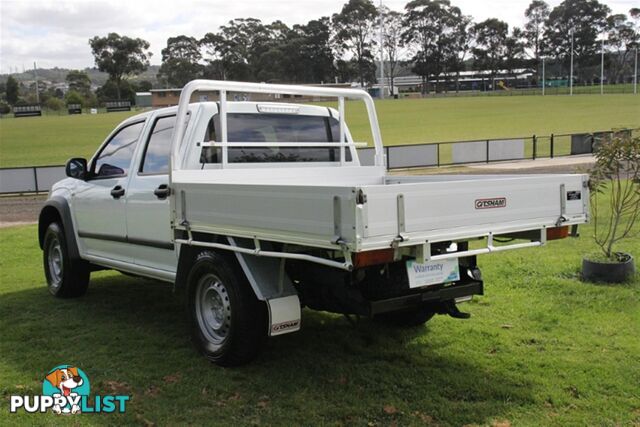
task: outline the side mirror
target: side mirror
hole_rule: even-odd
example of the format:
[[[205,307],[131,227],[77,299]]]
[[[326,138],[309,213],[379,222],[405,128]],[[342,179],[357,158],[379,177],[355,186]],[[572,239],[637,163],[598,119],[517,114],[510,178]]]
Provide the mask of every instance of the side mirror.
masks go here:
[[[83,158],[73,158],[68,160],[65,167],[65,172],[67,176],[73,178],[83,180],[86,178],[87,172],[87,160]]]

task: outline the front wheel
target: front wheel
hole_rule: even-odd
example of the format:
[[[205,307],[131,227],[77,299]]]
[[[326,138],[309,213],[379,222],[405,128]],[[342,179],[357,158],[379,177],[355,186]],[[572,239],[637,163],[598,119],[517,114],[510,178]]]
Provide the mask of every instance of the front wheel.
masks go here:
[[[250,285],[239,267],[230,256],[211,251],[203,251],[197,257],[188,276],[188,311],[193,341],[201,352],[210,360],[222,366],[237,366],[251,361],[258,353],[266,342],[267,334],[267,312],[265,303],[257,299]]]
[[[90,271],[89,264],[85,261],[71,259],[68,251],[68,247],[63,228],[60,224],[55,222],[50,224],[45,232],[43,248],[43,264],[49,292],[56,297],[68,298],[81,296],[85,294],[87,289],[90,277]]]

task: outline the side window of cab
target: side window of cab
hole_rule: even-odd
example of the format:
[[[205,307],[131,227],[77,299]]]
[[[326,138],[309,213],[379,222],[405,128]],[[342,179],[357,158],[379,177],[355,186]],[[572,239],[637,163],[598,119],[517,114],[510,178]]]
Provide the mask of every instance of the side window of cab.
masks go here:
[[[94,161],[91,170],[93,178],[123,177],[128,174],[134,152],[145,122],[141,121],[126,126],[117,131],[103,148],[99,152]]]
[[[176,115],[174,115],[157,118],[152,129],[140,164],[139,173],[145,175],[149,175],[168,174],[169,170],[169,161],[171,145],[171,139],[176,120]]]

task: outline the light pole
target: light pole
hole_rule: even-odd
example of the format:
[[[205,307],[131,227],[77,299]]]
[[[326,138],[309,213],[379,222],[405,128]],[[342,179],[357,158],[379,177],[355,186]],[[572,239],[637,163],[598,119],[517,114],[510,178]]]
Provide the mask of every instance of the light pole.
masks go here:
[[[571,37],[571,42],[570,63],[570,74],[569,78],[570,82],[570,96],[574,95],[573,94],[573,66],[574,44],[574,34],[575,28],[573,27],[569,30]]]
[[[38,80],[36,63],[34,60],[34,73],[35,87],[36,101],[39,105],[40,101],[39,94]]]
[[[382,0],[380,0],[380,32],[379,36],[380,48],[380,98],[384,99],[385,95],[384,94],[384,18],[383,5]]]
[[[634,94],[637,94],[637,86],[638,66],[638,47],[636,46],[635,52],[635,56],[634,75]]]
[[[604,88],[603,84],[604,76],[604,45],[605,41],[604,34],[602,38],[601,51],[601,63],[600,84],[600,92],[602,96],[604,93]]]
[[[542,96],[546,95],[545,94],[545,72],[545,59],[546,58],[542,57]]]

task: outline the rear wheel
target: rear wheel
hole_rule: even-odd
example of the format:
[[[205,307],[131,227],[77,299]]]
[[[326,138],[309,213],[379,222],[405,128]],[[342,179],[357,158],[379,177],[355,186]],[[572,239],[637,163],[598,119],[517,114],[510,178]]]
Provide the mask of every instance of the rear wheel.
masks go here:
[[[396,327],[414,327],[422,325],[429,321],[436,313],[429,308],[421,307],[403,311],[385,313],[374,316],[375,320],[388,325]]]
[[[87,289],[90,277],[90,272],[89,263],[82,260],[74,260],[69,256],[68,247],[62,226],[55,222],[50,224],[45,232],[43,248],[43,264],[49,292],[54,296],[66,298],[77,297],[84,295]]]
[[[188,311],[193,340],[200,351],[210,360],[222,366],[234,366],[246,363],[253,359],[263,347],[267,337],[267,312],[265,303],[258,300],[242,272],[230,256],[211,251],[203,251],[197,257],[188,275]]]

